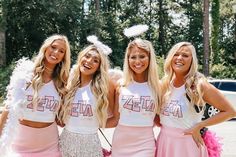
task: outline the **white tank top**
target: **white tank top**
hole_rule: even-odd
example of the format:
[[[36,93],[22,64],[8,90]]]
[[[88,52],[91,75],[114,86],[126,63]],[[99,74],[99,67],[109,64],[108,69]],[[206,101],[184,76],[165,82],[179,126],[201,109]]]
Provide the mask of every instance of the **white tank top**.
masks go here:
[[[153,126],[154,122],[155,113],[154,110],[155,106],[153,97],[151,91],[151,90],[147,82],[143,83],[132,82],[134,83],[130,83],[127,87],[121,87],[120,90],[119,101],[119,105],[120,117],[119,124],[129,126],[139,126],[137,127]]]
[[[172,85],[171,90],[171,94],[169,99],[165,105],[161,110],[160,118],[161,120],[161,124],[164,125],[171,127],[186,129],[190,128],[197,123],[200,122],[203,115],[203,111],[202,111],[199,113],[197,113],[193,106],[190,104],[186,96],[185,85],[185,84],[180,87],[176,88]]]
[[[39,100],[39,104],[38,104],[36,109],[33,109],[32,99],[33,97],[33,91],[32,86],[26,89],[26,104],[23,109],[23,115],[22,119],[39,122],[48,122],[46,123],[54,122],[55,120],[56,112],[54,112],[58,109],[59,105],[59,102],[60,98],[58,93],[56,89],[52,80],[51,81],[42,86],[42,87],[39,91],[38,96]]]
[[[70,113],[69,118],[66,124],[66,129],[72,132],[76,133],[87,134],[91,134],[96,133],[99,127],[99,124],[97,118],[95,114],[96,103],[95,99],[96,100],[91,90],[90,84],[87,85],[77,90],[72,104],[72,108]]]

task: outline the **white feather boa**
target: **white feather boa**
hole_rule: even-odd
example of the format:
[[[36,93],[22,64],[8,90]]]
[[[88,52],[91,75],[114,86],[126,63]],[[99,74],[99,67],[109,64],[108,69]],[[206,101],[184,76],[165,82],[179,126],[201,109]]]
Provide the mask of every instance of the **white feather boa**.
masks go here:
[[[22,118],[22,111],[23,107],[21,107],[25,104],[26,98],[25,91],[26,87],[26,83],[31,81],[33,74],[33,70],[34,66],[33,62],[25,58],[23,58],[18,61],[10,79],[10,83],[7,87],[7,97],[5,101],[4,100],[4,104],[8,106],[9,114],[8,113],[8,118],[2,132],[2,134],[0,138],[0,151],[1,155],[0,156],[7,156],[8,153],[11,152],[11,144],[14,138],[17,133],[17,129],[19,124],[18,119]]]

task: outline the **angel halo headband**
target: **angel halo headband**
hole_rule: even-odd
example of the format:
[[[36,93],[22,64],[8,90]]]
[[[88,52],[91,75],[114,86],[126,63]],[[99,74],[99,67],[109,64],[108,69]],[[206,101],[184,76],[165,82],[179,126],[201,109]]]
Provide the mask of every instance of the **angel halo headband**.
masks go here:
[[[132,37],[136,37],[142,34],[147,31],[149,27],[147,25],[143,25],[139,24],[140,25],[135,25],[131,27],[124,29],[124,35],[128,37],[128,38]]]
[[[90,43],[94,44],[96,48],[97,47],[99,50],[102,50],[100,51],[106,55],[108,55],[112,52],[111,48],[104,44],[100,41],[98,39],[95,35],[90,35],[92,36],[88,36],[87,39]]]

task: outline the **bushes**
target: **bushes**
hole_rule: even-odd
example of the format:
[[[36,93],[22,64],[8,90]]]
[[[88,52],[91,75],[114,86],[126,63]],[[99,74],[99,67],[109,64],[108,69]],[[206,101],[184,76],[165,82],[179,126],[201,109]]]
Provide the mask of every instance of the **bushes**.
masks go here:
[[[216,64],[211,67],[211,69],[210,73],[211,77],[221,79],[227,78],[231,79],[235,79],[236,77],[236,65],[224,65],[224,63],[220,63],[222,64]]]
[[[2,105],[2,101],[3,101],[6,95],[6,88],[9,83],[11,74],[15,65],[15,63],[13,63],[5,67],[0,67],[0,106]]]

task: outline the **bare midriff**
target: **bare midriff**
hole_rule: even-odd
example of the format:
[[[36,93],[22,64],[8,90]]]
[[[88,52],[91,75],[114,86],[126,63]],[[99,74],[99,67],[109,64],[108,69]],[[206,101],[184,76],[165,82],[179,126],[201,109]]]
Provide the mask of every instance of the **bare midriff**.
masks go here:
[[[38,122],[26,120],[20,120],[20,122],[19,120],[20,124],[31,127],[36,128],[44,128],[49,126],[53,123]]]

